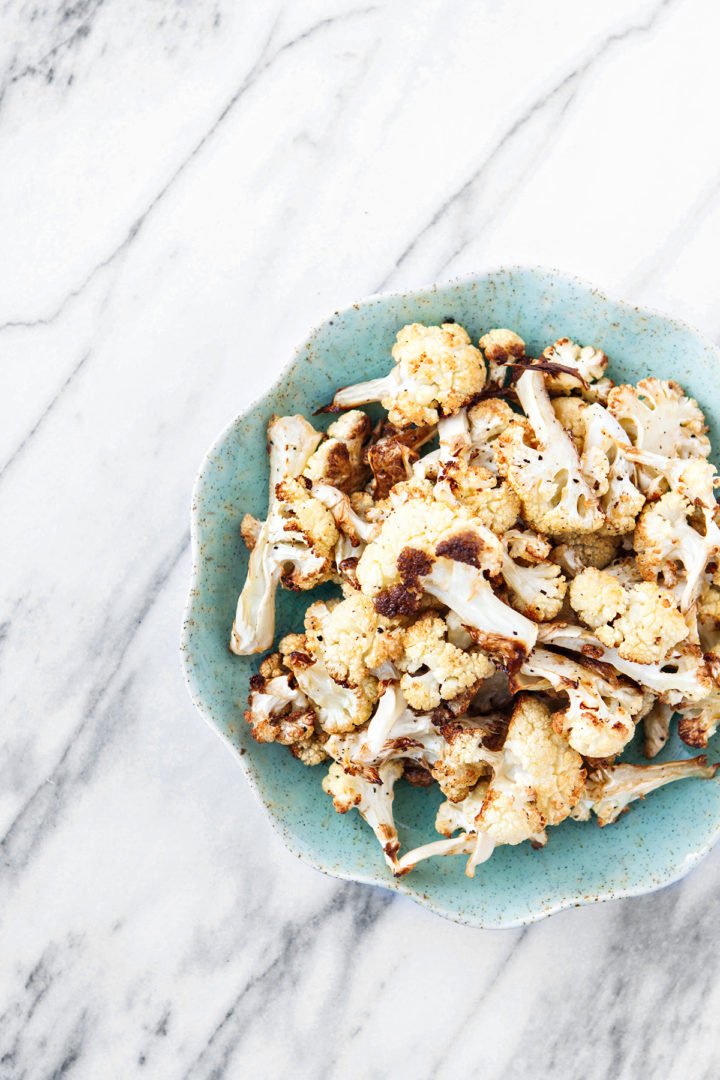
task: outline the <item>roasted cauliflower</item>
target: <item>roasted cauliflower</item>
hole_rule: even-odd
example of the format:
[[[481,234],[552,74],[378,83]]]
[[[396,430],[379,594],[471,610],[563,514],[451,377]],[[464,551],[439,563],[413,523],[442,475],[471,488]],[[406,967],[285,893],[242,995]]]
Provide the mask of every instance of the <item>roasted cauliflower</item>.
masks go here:
[[[265,520],[246,512],[239,529],[251,556],[231,634],[230,649],[241,656],[272,649],[252,675],[244,717],[256,742],[282,744],[302,766],[330,763],[322,785],[340,814],[356,808],[377,839],[390,872],[400,876],[430,857],[462,854],[470,877],[499,845],[546,844],[550,832],[569,817],[610,825],[637,799],[675,778],[712,778],[716,767],[701,759],[637,766],[618,759],[640,731],[646,757],[656,757],[675,732],[689,746],[705,750],[720,725],[720,526],[716,493],[720,486],[700,406],[678,384],[652,377],[615,387],[604,351],[561,337],[534,357],[515,330],[491,328],[477,342],[449,317],[440,326],[409,325],[399,330],[385,376],[339,390],[325,412],[341,413],[321,433],[302,416],[272,417],[268,426],[269,498]],[[407,851],[393,813],[394,791],[402,781],[440,793],[436,838]],[[303,615],[275,645],[275,599],[278,586],[299,592],[322,586]],[[374,422],[355,406],[379,401],[386,414]]]

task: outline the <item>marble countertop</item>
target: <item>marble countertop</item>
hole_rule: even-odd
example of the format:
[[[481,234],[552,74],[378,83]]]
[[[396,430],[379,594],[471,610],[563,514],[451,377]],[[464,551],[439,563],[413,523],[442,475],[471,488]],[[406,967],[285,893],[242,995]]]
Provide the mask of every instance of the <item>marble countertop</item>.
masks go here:
[[[568,911],[527,929],[483,933],[444,922],[397,895],[325,878],[290,856],[266,822],[234,760],[194,713],[181,677],[177,641],[190,568],[188,509],[191,486],[203,452],[221,426],[267,386],[307,328],[329,311],[376,290],[417,285],[502,263],[537,262],[588,277],[612,293],[683,317],[720,342],[716,255],[720,224],[720,149],[710,109],[720,93],[720,9],[702,0],[578,4],[567,0],[420,0],[412,5],[313,0],[303,4],[94,0],[37,5],[17,1],[0,11],[0,410],[0,496],[2,508],[0,883],[0,1078],[43,1078],[432,1077],[635,1079],[716,1078],[719,851],[680,884],[645,898]]]

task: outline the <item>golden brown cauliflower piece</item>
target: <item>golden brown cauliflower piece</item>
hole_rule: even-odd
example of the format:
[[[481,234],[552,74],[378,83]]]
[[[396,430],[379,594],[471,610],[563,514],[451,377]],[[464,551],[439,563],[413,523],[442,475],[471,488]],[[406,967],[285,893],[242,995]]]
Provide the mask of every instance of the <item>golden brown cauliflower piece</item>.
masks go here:
[[[405,672],[401,681],[401,688],[410,706],[415,709],[429,711],[438,707],[442,700],[452,700],[464,692],[476,687],[496,670],[488,657],[477,649],[466,651],[457,647],[447,640],[448,627],[442,618],[429,614],[420,618],[405,631],[404,640],[405,653],[398,665]],[[427,668],[427,672],[421,673],[421,668]]]
[[[680,642],[689,637],[689,628],[670,591],[649,582],[624,585],[610,572],[589,568],[575,578],[570,589],[570,603],[583,621],[594,630],[598,639],[609,648],[617,648],[620,658],[643,664],[659,663]]]
[[[342,389],[333,398],[333,408],[340,409],[379,400],[388,411],[388,420],[398,428],[436,424],[441,417],[451,415],[467,404],[485,383],[485,367],[480,351],[471,344],[468,334],[460,325],[453,323],[430,327],[415,323],[406,326],[399,332],[391,353],[397,364],[386,377]]]
[[[316,602],[307,609],[305,617],[306,635],[312,654],[321,657],[331,677],[341,685],[360,686],[384,663],[398,661],[403,655],[404,648],[403,641],[404,631],[399,622],[377,614],[371,599],[356,591],[339,603]]]

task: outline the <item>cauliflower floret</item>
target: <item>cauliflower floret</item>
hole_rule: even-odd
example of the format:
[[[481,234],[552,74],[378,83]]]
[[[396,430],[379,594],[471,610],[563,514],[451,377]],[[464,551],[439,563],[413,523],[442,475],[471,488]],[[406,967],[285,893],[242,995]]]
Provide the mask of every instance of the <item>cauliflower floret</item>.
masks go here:
[[[595,632],[602,643],[611,647],[618,647],[619,657],[641,663],[653,663],[662,661],[675,646],[688,637],[690,630],[676,604],[671,592],[648,582],[630,586],[626,593],[628,602],[626,610],[609,626],[598,627]]]
[[[675,706],[675,711],[679,713],[678,724],[678,733],[680,738],[685,744],[695,748],[701,749],[706,747],[710,738],[714,735],[720,722],[720,691],[715,684],[711,693],[699,702],[681,703]]]
[[[591,480],[594,492],[599,497],[601,510],[605,516],[603,532],[613,535],[621,535],[634,530],[635,521],[645,502],[645,497],[634,483],[635,467],[630,463],[623,450],[628,438],[617,419],[599,404],[588,405],[584,413],[585,427],[584,446],[581,466],[584,473]]]
[[[404,695],[395,682],[387,682],[369,726],[348,735],[332,735],[326,743],[327,750],[347,771],[360,773],[370,780],[376,780],[379,767],[390,760],[401,759],[429,771],[447,797],[456,800],[464,798],[482,775],[486,775],[499,759],[498,751],[487,748],[484,744],[492,718],[477,721],[463,717],[451,720],[436,719],[429,713],[418,714],[408,709]]]
[[[321,658],[332,679],[342,685],[359,687],[367,684],[367,680],[385,663],[398,661],[404,654],[404,630],[394,621],[377,614],[371,599],[359,592],[354,592],[351,596],[336,604],[327,604],[321,601],[315,603],[308,608],[305,615],[305,630],[312,655]]]
[[[707,457],[710,451],[710,444],[706,434],[705,418],[694,399],[686,397],[682,388],[676,382],[650,378],[639,381],[637,388],[627,385],[616,386],[609,394],[607,406],[610,413],[618,419],[632,445],[642,450],[672,458]],[[647,494],[656,494],[653,472],[640,465],[637,470],[638,487]]]
[[[544,538],[534,533],[524,533],[519,530],[511,530],[504,539],[505,554],[501,574],[510,592],[510,599],[513,607],[534,620],[543,621],[555,618],[561,609],[568,584],[556,563],[540,561],[549,553],[550,545]]]
[[[479,345],[484,354],[488,370],[488,381],[498,385],[502,385],[508,365],[525,356],[525,342],[514,332],[507,329],[497,328],[490,330],[480,338]]]
[[[437,423],[441,416],[450,415],[467,404],[474,394],[481,390],[485,382],[485,367],[480,351],[470,343],[470,338],[462,327],[455,323],[427,327],[416,323],[403,327],[391,352],[397,364],[386,377],[342,389],[335,394],[332,408],[340,409],[379,400],[388,413],[389,421],[398,428]]]
[[[554,547],[550,555],[551,560],[559,565],[567,577],[572,578],[576,576],[588,567],[602,569],[608,566],[616,556],[619,546],[618,537],[609,537],[595,533],[571,536]]]
[[[333,762],[322,784],[323,790],[332,797],[335,810],[343,814],[354,807],[371,827],[382,848],[387,865],[395,872],[399,845],[392,809],[395,783],[402,774],[402,765],[397,761],[389,761],[378,770],[378,783],[372,783],[360,775],[352,775],[344,771],[339,764]]]
[[[363,451],[372,429],[370,418],[362,411],[354,410],[345,414],[329,426],[326,438],[310,458],[302,474],[312,481],[326,483],[348,493],[362,486],[367,476],[368,468],[363,459]]]
[[[663,495],[657,502],[646,505],[638,520],[633,541],[637,556],[637,565],[644,579],[654,582],[661,574],[668,588],[678,584],[678,563],[684,569],[685,579],[680,590],[681,611],[687,611],[701,590],[706,567],[710,561],[716,559],[720,550],[720,530],[714,520],[713,511],[706,508],[695,508],[680,493],[671,491]],[[702,535],[695,526],[697,516],[704,531]]]
[[[440,806],[436,821],[436,829],[447,838],[460,828],[464,833],[454,841],[427,845],[405,855],[400,861],[400,870],[407,870],[428,856],[461,853],[471,854],[465,873],[473,877],[476,865],[489,857],[495,846],[502,844],[515,845],[529,839],[537,846],[546,843],[545,826],[559,823],[571,813],[583,789],[585,774],[581,757],[554,731],[550,712],[543,702],[523,694],[513,710],[504,747],[490,781],[482,781],[461,801],[449,801]]]
[[[328,760],[329,756],[324,746],[325,733],[317,733],[308,740],[304,742],[296,743],[289,746],[290,753],[303,764],[310,767],[320,764]]]
[[[572,651],[581,653],[590,659],[612,667],[658,697],[663,703],[676,704],[682,701],[699,701],[711,691],[712,683],[702,652],[696,645],[683,643],[681,649],[673,649],[660,663],[640,663],[622,658],[617,649],[605,647],[592,631],[576,626],[558,623],[542,625],[539,629],[538,640]]]
[[[442,535],[455,525],[460,518],[468,519],[459,509],[431,499],[411,498],[395,508],[382,523],[378,536],[367,546],[360,559],[357,569],[358,580],[364,593],[372,597],[384,590],[400,585],[402,578],[397,563],[400,554],[407,546],[430,555]]]
[[[276,742],[289,746],[309,741],[313,733],[316,716],[309,701],[299,688],[290,671],[284,667],[279,654],[274,654],[264,660],[259,673],[251,677],[248,707],[244,713],[244,718],[250,726],[252,738],[261,743]]]
[[[638,466],[642,466],[651,477],[649,489],[654,496],[668,489],[677,492],[685,498],[694,506],[707,508],[714,511],[717,506],[715,495],[715,490],[720,483],[715,466],[702,457],[680,458],[671,458],[642,449],[627,447],[625,456]]]
[[[634,687],[615,677],[612,673],[599,671],[542,648],[536,648],[524,662],[512,680],[517,688],[539,690],[551,688],[557,693],[567,694],[569,701],[568,707],[554,714],[553,723],[556,732],[565,737],[572,748],[584,756],[592,758],[607,758],[619,753],[634,735],[635,718],[643,706],[643,695]]]
[[[300,559],[295,559],[290,568],[281,575],[281,584],[286,588],[294,590],[304,590],[312,588],[330,579],[334,572],[333,554],[339,535],[332,515],[324,505],[310,493],[305,482],[299,479],[287,479],[278,484],[276,490],[279,511],[284,521],[284,530],[290,534],[299,534],[314,558],[314,563],[307,567]]]
[[[411,614],[417,610],[424,592],[434,597],[457,614],[483,648],[515,658],[531,649],[537,635],[536,625],[503,603],[495,594],[487,577],[500,574],[506,556],[502,544],[493,533],[442,504],[411,500],[394,511],[383,524],[380,536],[365,549],[357,568],[357,577],[363,591],[374,598],[376,610],[385,615]],[[449,526],[442,531],[439,527],[447,521]]]
[[[690,630],[670,591],[649,582],[624,586],[611,572],[589,568],[575,578],[570,588],[570,603],[582,620],[596,632],[596,637],[607,647],[617,647],[620,658],[643,664],[655,663],[664,660],[671,649],[689,636]]]
[[[609,623],[627,609],[628,603],[625,591],[619,581],[610,573],[590,567],[576,576],[570,587],[569,599],[572,607],[586,624],[592,628],[599,627]]]
[[[581,347],[567,338],[561,338],[543,351],[541,359],[577,371],[577,377],[566,371],[547,375],[547,385],[551,394],[567,394],[581,389],[583,383],[588,384],[603,377],[609,359],[602,351],[590,346]]]
[[[426,425],[422,427],[410,427],[400,431],[386,421],[366,451],[368,463],[372,471],[373,477],[371,488],[373,498],[380,501],[386,498],[395,485],[412,478],[415,466],[418,461],[418,450],[433,437],[436,429],[434,425]]]
[[[230,641],[230,650],[240,655],[263,651],[271,646],[274,634],[275,618],[275,595],[279,583],[290,589],[308,589],[330,578],[334,572],[333,554],[338,535],[333,519],[324,506],[312,499],[304,482],[296,480],[322,437],[301,415],[287,417],[272,416],[268,426],[270,477],[268,516],[259,530],[245,518],[245,536],[251,538],[252,548],[246,581],[239,598]]]
[[[437,708],[443,700],[451,700],[468,691],[474,691],[484,679],[493,674],[495,667],[487,656],[478,650],[466,651],[457,647],[447,640],[448,627],[442,618],[429,614],[420,618],[404,632],[404,655],[397,665],[405,672],[401,680],[401,688],[411,707],[420,710],[431,710]],[[427,667],[427,671],[423,673],[421,669]]]
[[[437,462],[437,478],[434,490],[434,498],[452,505],[460,505],[471,512],[474,520],[498,534],[502,534],[514,525],[519,515],[521,506],[519,497],[506,482],[498,480],[495,474],[477,461],[478,452],[473,448],[466,409],[461,411],[452,417],[441,420],[438,429],[440,444]]]
[[[597,501],[581,471],[579,457],[574,443],[555,416],[541,373],[532,369],[525,372],[517,382],[517,392],[535,436],[529,438],[527,426],[515,421],[496,439],[496,460],[501,473],[505,475],[522,501],[524,518],[535,528],[550,535],[595,532],[603,525],[603,516]]]
[[[588,405],[582,398],[566,396],[559,396],[552,399],[553,410],[558,420],[566,431],[571,435],[579,453],[583,451],[585,432],[585,415]]]
[[[282,639],[279,646],[285,664],[292,672],[298,685],[312,704],[320,727],[329,734],[351,731],[366,722],[372,713],[377,694],[377,684],[375,680],[366,680],[359,687],[341,686],[332,679],[321,658],[313,655],[309,641],[305,635],[291,634]]]
[[[597,816],[599,826],[605,826],[614,822],[628,807],[631,802],[637,799],[644,799],[645,795],[670,782],[691,777],[710,779],[714,776],[718,765],[708,766],[706,757],[702,756],[694,759],[651,765],[618,764],[599,768],[589,775],[583,796],[571,815],[578,820],[588,820],[592,810]]]
[[[497,398],[490,398],[468,408],[467,416],[474,463],[486,468],[496,476],[498,471],[495,457],[495,441],[511,422],[519,420],[518,416],[504,400]]]

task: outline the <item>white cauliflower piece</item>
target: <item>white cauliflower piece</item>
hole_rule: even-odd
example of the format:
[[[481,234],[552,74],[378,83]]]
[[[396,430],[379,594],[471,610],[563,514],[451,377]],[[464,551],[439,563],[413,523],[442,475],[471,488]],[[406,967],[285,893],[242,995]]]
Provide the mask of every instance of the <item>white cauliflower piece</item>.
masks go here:
[[[341,409],[379,400],[387,410],[390,422],[399,428],[415,425],[435,424],[443,416],[450,415],[467,404],[474,394],[481,390],[485,382],[485,367],[480,351],[470,343],[470,338],[462,327],[455,323],[427,327],[417,323],[403,327],[391,352],[397,364],[386,377],[340,389],[334,396],[332,408]]]
[[[378,770],[378,783],[372,783],[362,776],[346,773],[339,764],[333,762],[322,784],[323,790],[332,797],[335,810],[340,813],[345,813],[355,807],[373,831],[381,846],[387,864],[392,871],[396,872],[399,843],[392,808],[395,783],[402,774],[402,765],[396,761],[389,761]]]
[[[694,645],[683,644],[682,648],[673,650],[660,663],[637,663],[620,657],[618,650],[604,646],[591,630],[559,623],[541,625],[539,629],[539,640],[571,651],[578,652],[592,660],[609,665],[666,703],[676,705],[682,701],[699,701],[710,693],[712,684],[707,665],[700,649]]]
[[[363,411],[353,410],[342,416],[328,427],[327,437],[309,459],[302,474],[314,482],[326,483],[344,492],[350,493],[361,487],[368,475],[368,467],[363,458],[364,447],[371,433],[372,425],[369,417]]]
[[[477,460],[478,452],[473,448],[466,409],[451,417],[441,420],[438,429],[440,448],[437,463],[437,477],[434,489],[435,498],[450,505],[458,505],[468,510],[472,515],[474,520],[498,534],[502,534],[515,524],[521,509],[520,499],[510,486]]]
[[[645,581],[655,581],[661,576],[668,588],[680,584],[680,608],[686,612],[700,593],[708,563],[715,560],[720,552],[720,531],[714,519],[714,511],[704,507],[696,508],[677,492],[669,491],[656,502],[646,505],[639,517],[634,536],[637,565]],[[680,583],[678,566],[684,571],[684,581]]]
[[[697,758],[651,765],[616,764],[599,768],[590,774],[582,797],[571,815],[578,820],[588,820],[592,810],[597,816],[599,825],[604,826],[615,822],[634,800],[643,799],[647,794],[672,781],[695,777],[709,779],[714,776],[718,765],[708,766],[706,757],[702,756]]]
[[[499,474],[495,456],[495,443],[499,435],[508,427],[510,423],[519,419],[518,414],[513,411],[506,401],[498,398],[490,398],[468,408],[467,417],[474,461],[476,465],[482,466],[495,475]]]
[[[607,567],[614,559],[618,551],[619,541],[617,537],[595,533],[570,536],[554,547],[550,555],[551,560],[559,565],[567,577],[573,578],[590,566],[599,569]]]
[[[639,381],[636,387],[625,385],[615,387],[609,392],[607,408],[617,419],[625,431],[631,444],[639,449],[671,458],[707,457],[710,451],[710,444],[706,434],[705,419],[696,401],[686,396],[682,388],[676,382],[650,378]],[[637,482],[640,490],[649,495],[655,494],[653,473],[642,466],[637,467]]]
[[[305,629],[308,645],[313,656],[319,657],[333,680],[342,685],[356,687],[374,685],[372,678],[384,664],[397,662],[404,654],[404,629],[396,622],[378,614],[371,599],[359,592],[354,593],[338,603],[316,602],[307,609],[305,616]]]
[[[583,621],[594,630],[599,640],[608,647],[617,647],[620,658],[644,664],[661,662],[675,646],[689,636],[690,630],[670,591],[649,582],[624,586],[612,573],[591,568],[584,571],[573,580],[570,590],[570,604]]]
[[[534,434],[530,436],[526,425],[516,420],[496,439],[496,459],[500,472],[505,476],[522,501],[523,517],[535,528],[544,533],[556,536],[597,531],[603,525],[603,516],[598,503],[580,468],[580,462],[575,444],[557,419],[540,372],[530,369],[521,376],[517,383],[517,392]]]
[[[571,369],[571,371],[553,373],[546,376],[548,388],[551,394],[568,394],[581,389],[583,384],[589,384],[602,378],[608,363],[608,358],[602,351],[590,346],[581,347],[567,338],[561,338],[543,351],[541,359]],[[570,373],[577,372],[577,376]]]
[[[650,486],[653,495],[659,494],[665,489],[677,492],[694,506],[704,507],[714,511],[717,506],[715,491],[720,483],[715,466],[703,457],[671,458],[642,449],[627,447],[626,452],[627,459],[644,468],[651,477]]]
[[[599,499],[601,509],[605,517],[603,532],[613,535],[621,535],[634,530],[635,521],[645,502],[645,496],[634,483],[635,468],[623,451],[628,437],[617,419],[599,404],[591,404],[584,411],[585,429],[581,467]]]
[[[293,674],[298,686],[312,704],[320,727],[329,734],[351,731],[365,723],[371,715],[377,695],[377,684],[375,680],[364,681],[360,686],[342,686],[333,680],[320,657],[313,655],[308,638],[304,635],[291,634],[282,639],[279,646],[285,664]]]
[[[582,759],[554,730],[550,711],[540,700],[522,694],[513,711],[503,750],[489,782],[481,781],[462,801],[442,803],[437,815],[436,829],[448,838],[459,829],[464,830],[456,842],[429,844],[406,854],[400,861],[400,870],[407,870],[424,858],[461,852],[471,854],[465,873],[473,877],[476,865],[487,858],[498,844],[515,845],[529,839],[537,846],[546,843],[545,826],[558,824],[570,814],[583,790],[585,775]]]
[[[272,646],[275,622],[275,595],[279,583],[293,590],[309,589],[331,577],[334,572],[333,555],[338,533],[331,515],[324,506],[312,498],[304,482],[296,479],[302,471],[321,437],[301,415],[287,417],[272,416],[268,426],[270,481],[268,515],[260,530],[250,529],[246,518],[246,538],[251,535],[253,543],[246,581],[239,598],[230,641],[230,650],[240,656],[262,651]]]
[[[647,758],[654,758],[662,749],[670,736],[670,725],[674,710],[672,706],[657,700],[653,704],[650,710],[643,718],[644,744],[644,753]]]
[[[607,758],[619,753],[634,735],[636,717],[643,705],[643,695],[636,688],[607,672],[603,672],[542,648],[536,648],[524,662],[512,680],[517,688],[539,690],[550,688],[556,692],[566,694],[569,699],[568,707],[555,713],[553,719],[555,730],[566,739],[571,747],[583,756],[593,758]]]
[[[589,404],[581,398],[568,396],[552,397],[552,406],[556,417],[563,427],[571,436],[580,454],[583,450],[585,433],[585,413]]]
[[[558,564],[541,560],[549,554],[550,544],[543,538],[532,532],[524,533],[520,530],[510,530],[504,540],[505,553],[501,574],[509,590],[512,606],[534,621],[545,621],[555,618],[561,609],[567,588],[567,583]],[[543,553],[537,558],[537,551]]]
[[[401,688],[411,708],[423,711],[437,708],[442,700],[449,701],[476,689],[483,680],[493,674],[495,667],[487,656],[476,649],[469,651],[457,647],[447,639],[448,627],[443,619],[433,614],[427,614],[408,627],[404,634],[404,656],[398,660],[398,665],[404,673],[401,680]]]

